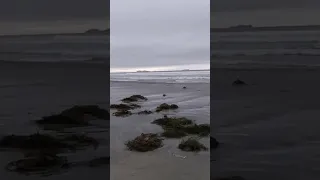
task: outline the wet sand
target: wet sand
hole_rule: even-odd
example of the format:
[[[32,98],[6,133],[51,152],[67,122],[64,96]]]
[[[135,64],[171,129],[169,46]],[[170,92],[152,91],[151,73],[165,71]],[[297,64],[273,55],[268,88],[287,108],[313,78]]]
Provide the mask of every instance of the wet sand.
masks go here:
[[[280,180],[286,179],[295,180],[317,180],[320,176],[320,134],[319,132],[320,124],[319,120],[320,116],[320,69],[293,68],[271,69],[241,69],[213,68],[211,71],[211,123],[213,135],[221,142],[221,146],[216,150],[211,151],[211,156],[215,161],[211,162],[211,177],[220,177],[237,175],[248,179],[271,180],[269,179]],[[250,85],[241,87],[234,87],[230,84],[238,77]]]
[[[0,63],[0,94],[1,98],[0,107],[0,136],[11,134],[20,135],[27,135],[35,133],[38,131],[42,132],[51,133],[48,131],[44,131],[35,125],[33,121],[45,116],[60,112],[75,105],[85,105],[87,104],[98,105],[102,108],[108,109],[109,105],[109,93],[110,87],[108,83],[105,79],[109,77],[108,67],[100,65],[92,64],[44,63]],[[109,130],[108,132],[109,121],[103,120],[98,120],[93,122],[96,126],[85,128],[80,128],[70,129],[71,132],[91,132],[88,135],[98,139],[100,145],[97,151],[90,147],[86,150],[68,154],[61,155],[67,155],[70,162],[88,161],[92,159],[109,155]],[[109,166],[92,168],[86,167],[75,167],[54,175],[44,178],[48,180],[67,179],[88,180],[94,176],[96,180],[109,177]],[[5,171],[5,167],[9,162],[21,159],[24,156],[19,152],[10,152],[0,151],[0,173],[2,179],[25,180],[44,179],[38,175],[25,176],[14,172]],[[102,132],[92,132],[93,131],[104,131]]]
[[[148,115],[133,115],[125,118],[112,116],[110,124],[111,128],[111,137],[110,141],[111,149],[111,158],[110,163],[111,180],[134,179],[132,180],[151,179],[193,180],[196,179],[206,180],[210,179],[210,166],[209,162],[210,154],[209,150],[197,153],[184,152],[180,151],[177,147],[181,139],[175,139],[165,140],[163,147],[151,152],[141,153],[128,151],[123,143],[134,138],[142,133],[154,133],[163,132],[160,127],[150,123],[154,120],[166,114],[174,116],[183,116],[194,120],[198,123],[209,123],[210,115],[210,103],[209,84],[180,84],[152,83],[122,82],[111,82],[111,104],[119,103],[122,98],[130,96],[134,94],[140,94],[147,97],[148,101],[138,103],[143,107],[134,111],[149,110],[153,110],[162,103],[174,103],[180,106],[178,110],[152,114]],[[200,141],[209,147],[209,138],[204,138]],[[187,86],[187,89],[182,89],[183,86]],[[182,158],[179,156],[186,156],[186,158]],[[168,96],[163,97],[164,93]]]

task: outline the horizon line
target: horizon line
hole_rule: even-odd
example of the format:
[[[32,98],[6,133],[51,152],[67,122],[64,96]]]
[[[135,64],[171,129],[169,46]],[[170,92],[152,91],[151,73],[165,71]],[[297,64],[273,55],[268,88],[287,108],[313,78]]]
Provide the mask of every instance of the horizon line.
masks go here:
[[[145,71],[143,70],[139,71],[141,70],[135,71],[123,71],[111,72],[110,70],[110,73],[137,73],[144,72],[142,73],[155,72],[175,72],[190,71],[210,71],[210,69],[195,69],[191,70],[167,70],[151,71]]]

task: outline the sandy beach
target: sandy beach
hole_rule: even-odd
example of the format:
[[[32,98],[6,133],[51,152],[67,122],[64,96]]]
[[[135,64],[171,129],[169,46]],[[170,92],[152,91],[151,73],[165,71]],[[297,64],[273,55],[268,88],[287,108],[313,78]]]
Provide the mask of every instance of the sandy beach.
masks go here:
[[[103,65],[78,63],[32,63],[28,62],[24,63],[5,63],[1,62],[0,69],[0,83],[1,104],[0,102],[1,114],[0,127],[1,137],[12,134],[19,135],[29,135],[37,132],[44,133],[57,133],[50,131],[44,131],[35,124],[33,120],[37,120],[44,116],[52,115],[75,105],[98,105],[103,108],[109,108],[109,93],[110,87],[108,83],[105,79],[109,77],[108,67],[107,64]],[[88,132],[89,135],[97,139],[100,143],[99,148],[95,150],[90,147],[85,150],[74,153],[61,154],[68,157],[69,162],[75,162],[86,161],[100,157],[109,156],[109,133],[108,129],[109,121],[97,120],[93,122],[94,126],[89,127],[69,129],[70,132]],[[96,179],[104,179],[109,176],[108,166],[91,168],[86,166],[70,168],[60,173],[55,173],[51,176],[45,178],[49,180],[54,179],[79,179],[86,180],[92,178],[93,173]],[[39,175],[26,176],[15,172],[7,172],[4,167],[10,162],[23,158],[23,154],[18,151],[1,151],[0,156],[1,160],[0,165],[0,173],[2,179],[13,179],[17,180],[38,179],[44,179]]]
[[[211,68],[211,123],[213,135],[220,141],[221,145],[218,149],[211,151],[211,155],[214,161],[211,164],[211,177],[241,176],[249,180],[251,179],[268,180],[272,179],[277,180],[287,179],[294,180],[315,180],[319,179],[320,173],[319,169],[320,167],[320,146],[319,142],[320,138],[319,128],[320,106],[319,89],[320,69],[299,67],[295,68],[224,68]],[[247,83],[247,86],[237,87],[232,86],[232,82],[239,78]]]
[[[181,151],[177,147],[181,139],[165,139],[163,147],[153,151],[141,153],[126,150],[125,142],[134,138],[142,133],[158,133],[163,131],[160,127],[150,123],[154,120],[161,117],[165,114],[169,116],[186,117],[194,120],[198,123],[209,123],[210,115],[210,92],[208,83],[171,83],[115,82],[111,82],[110,104],[119,103],[122,98],[130,96],[134,94],[140,94],[148,98],[148,101],[138,103],[143,107],[135,111],[148,110],[153,110],[162,103],[174,103],[178,105],[179,109],[172,111],[151,114],[149,115],[133,115],[126,117],[119,117],[111,116],[110,126],[111,130],[110,144],[111,158],[110,163],[111,180],[135,179],[139,180],[144,179],[170,179],[174,180],[197,179],[201,179],[205,180],[210,179],[210,166],[209,161],[210,155],[210,151],[202,151],[198,153],[186,152]],[[202,138],[200,141],[209,147],[209,138]],[[184,85],[188,89],[181,89]],[[163,97],[164,93],[168,96]]]

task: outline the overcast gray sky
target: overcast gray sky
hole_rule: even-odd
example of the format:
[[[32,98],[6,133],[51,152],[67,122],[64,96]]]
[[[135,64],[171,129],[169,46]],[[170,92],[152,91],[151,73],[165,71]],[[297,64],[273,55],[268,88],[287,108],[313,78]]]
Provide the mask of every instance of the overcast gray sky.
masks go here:
[[[320,0],[240,0],[212,0],[211,3],[211,9],[212,13],[211,24],[212,27],[226,27],[234,25],[243,24],[251,24],[257,26],[263,26],[286,25],[301,25],[316,24],[320,24],[319,18],[320,18]]]
[[[144,68],[157,67],[176,66],[183,65],[183,67],[203,67],[209,64],[210,60],[210,0],[163,0],[159,1],[149,0],[111,0],[110,24],[111,32],[111,67],[113,71],[117,68]]]
[[[19,34],[40,33],[63,32],[80,32],[89,28],[104,28],[108,27],[109,7],[109,0],[0,0],[0,34]]]

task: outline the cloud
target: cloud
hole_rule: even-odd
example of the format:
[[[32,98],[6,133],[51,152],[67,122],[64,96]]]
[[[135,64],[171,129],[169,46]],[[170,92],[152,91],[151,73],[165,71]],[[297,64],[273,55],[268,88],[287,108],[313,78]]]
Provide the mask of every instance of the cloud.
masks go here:
[[[140,0],[113,0],[111,3],[111,19],[110,23],[111,31],[111,67],[142,67],[167,66],[191,64],[209,63],[210,59],[210,0],[204,0],[199,1],[189,0],[164,0],[160,1]]]
[[[318,0],[213,0],[215,1],[211,1],[211,12],[224,12],[245,11],[251,11],[264,10],[285,9],[305,8],[310,9],[319,9],[320,7],[320,1]]]

